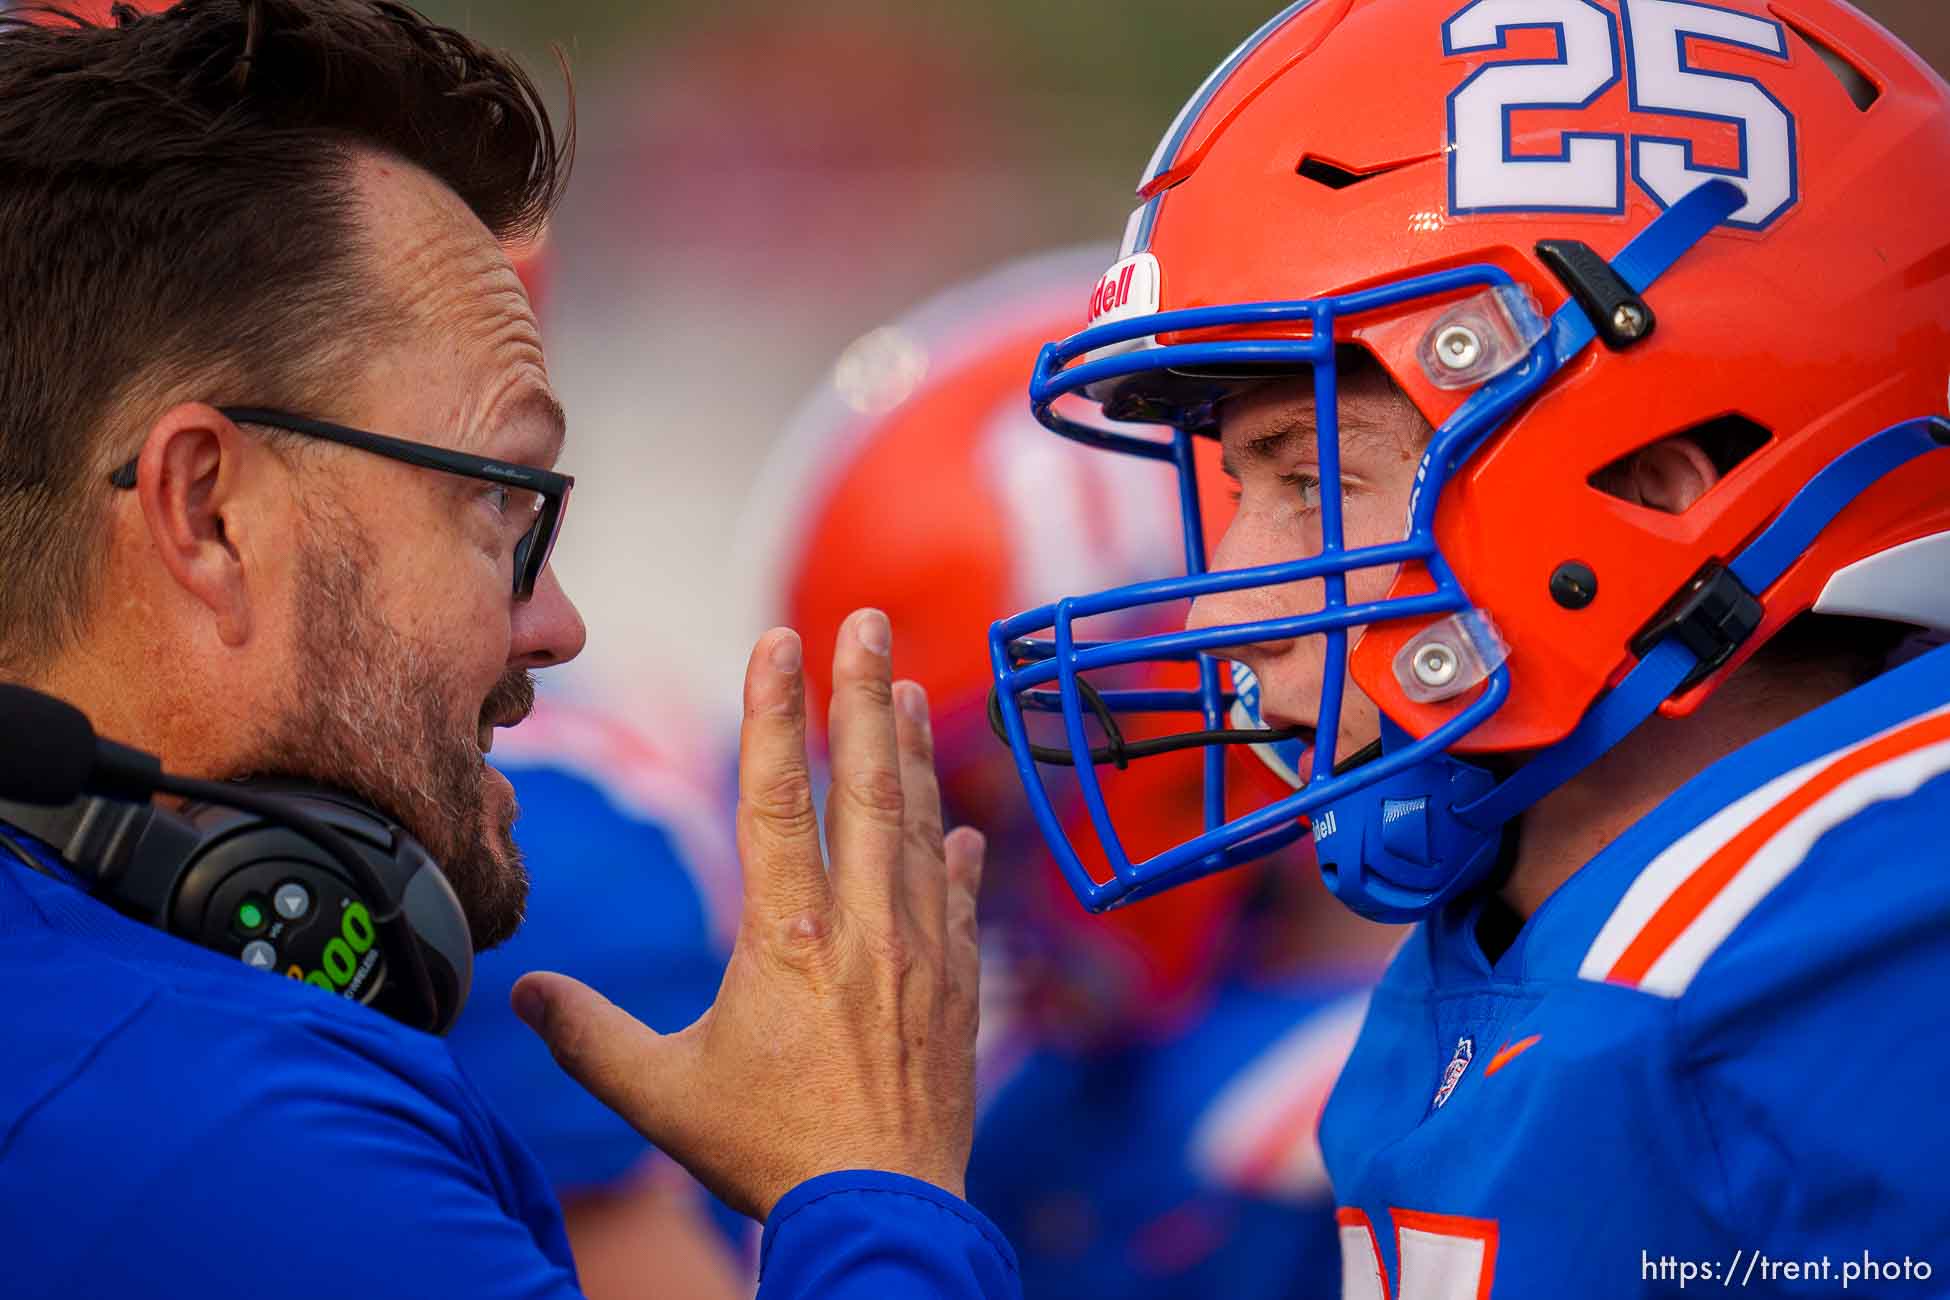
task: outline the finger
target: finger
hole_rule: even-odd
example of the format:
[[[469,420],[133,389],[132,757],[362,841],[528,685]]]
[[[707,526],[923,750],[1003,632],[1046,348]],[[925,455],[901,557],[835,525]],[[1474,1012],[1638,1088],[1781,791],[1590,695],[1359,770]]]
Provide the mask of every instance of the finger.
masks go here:
[[[972,1019],[979,988],[980,960],[977,906],[987,844],[981,832],[965,825],[948,834],[945,841],[947,985],[967,1005],[961,1009]]]
[[[803,649],[796,632],[781,627],[760,637],[748,664],[740,742],[737,833],[744,880],[745,916],[767,930],[808,915],[822,919],[833,901],[824,868],[805,745],[806,727],[803,678]]]
[[[890,676],[891,629],[883,612],[868,609],[856,611],[842,626],[835,647],[833,695],[828,718],[832,774],[827,806],[827,835],[834,895],[847,911],[888,927],[895,916],[904,809]]]
[[[511,993],[511,1005],[523,1021],[544,1041],[560,1067],[612,1111],[634,1126],[655,1145],[666,1146],[675,1120],[680,1118],[684,1086],[681,1051],[673,1041],[649,1029],[593,989],[567,976],[538,971],[521,977]]]
[[[927,694],[917,682],[903,681],[894,685],[897,742],[903,798],[903,857],[897,882],[908,916],[922,934],[930,952],[942,948],[947,891],[942,817]]]

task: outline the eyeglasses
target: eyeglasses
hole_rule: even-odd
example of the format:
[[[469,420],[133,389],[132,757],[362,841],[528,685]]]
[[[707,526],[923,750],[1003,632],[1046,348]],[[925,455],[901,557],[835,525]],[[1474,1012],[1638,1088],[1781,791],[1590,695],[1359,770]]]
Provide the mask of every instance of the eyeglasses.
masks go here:
[[[273,428],[334,442],[416,466],[489,482],[506,489],[507,497],[500,509],[520,531],[514,550],[513,590],[516,601],[528,601],[549,559],[575,478],[571,476],[261,408],[225,407],[219,413],[232,422]],[[133,458],[111,474],[110,485],[123,491],[136,487],[137,459]]]

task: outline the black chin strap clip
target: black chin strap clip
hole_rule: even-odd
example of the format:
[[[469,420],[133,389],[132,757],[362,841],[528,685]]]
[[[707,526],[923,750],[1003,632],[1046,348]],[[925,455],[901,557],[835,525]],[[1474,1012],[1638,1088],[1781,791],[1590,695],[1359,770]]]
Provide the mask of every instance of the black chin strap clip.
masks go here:
[[[1583,242],[1575,240],[1545,240],[1536,244],[1536,252],[1547,268],[1562,282],[1591,321],[1600,340],[1612,351],[1622,351],[1649,339],[1657,325],[1656,317],[1647,301],[1624,280],[1609,262]]]
[[[1697,666],[1674,688],[1673,695],[1683,694],[1722,666],[1758,629],[1764,617],[1764,606],[1727,567],[1715,560],[1707,563],[1633,639],[1630,649],[1641,658],[1670,635],[1698,658]]]

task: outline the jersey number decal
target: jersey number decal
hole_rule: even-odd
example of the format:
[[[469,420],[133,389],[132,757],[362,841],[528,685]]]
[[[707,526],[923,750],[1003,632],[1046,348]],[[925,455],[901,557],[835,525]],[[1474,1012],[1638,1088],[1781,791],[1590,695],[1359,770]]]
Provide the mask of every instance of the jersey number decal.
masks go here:
[[[1434,1214],[1391,1208],[1400,1271],[1399,1288],[1391,1293],[1375,1230],[1364,1211],[1344,1207],[1337,1211],[1343,1268],[1342,1300],[1491,1300],[1499,1229],[1496,1221]]]
[[[1725,176],[1741,183],[1749,199],[1728,224],[1759,230],[1770,224],[1797,201],[1795,121],[1779,102],[1754,78],[1700,70],[1689,63],[1690,42],[1709,42],[1787,59],[1785,30],[1778,22],[1690,0],[1619,0],[1625,38],[1621,46],[1613,15],[1592,0],[1475,0],[1443,25],[1445,54],[1456,55],[1506,49],[1510,31],[1539,28],[1555,34],[1556,57],[1491,63],[1473,72],[1449,98],[1451,211],[1455,213],[1513,211],[1623,212],[1628,147],[1633,181],[1662,206],[1670,206],[1706,180]],[[1556,152],[1516,152],[1515,112],[1588,108],[1620,81],[1622,66],[1633,111],[1729,124],[1737,130],[1738,160],[1731,168],[1697,163],[1692,141],[1657,135],[1564,132]]]

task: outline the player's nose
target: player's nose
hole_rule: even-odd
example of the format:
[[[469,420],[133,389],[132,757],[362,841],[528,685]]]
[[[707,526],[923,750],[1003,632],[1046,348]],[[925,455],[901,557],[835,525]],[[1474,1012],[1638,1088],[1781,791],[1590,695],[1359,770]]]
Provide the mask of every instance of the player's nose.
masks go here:
[[[1193,600],[1184,624],[1188,632],[1234,626],[1242,628],[1242,641],[1214,652],[1253,664],[1255,660],[1278,653],[1283,639],[1255,636],[1247,628],[1284,615],[1302,612],[1296,599],[1300,583],[1280,588],[1253,586],[1205,594]],[[1209,569],[1214,572],[1250,569],[1294,559],[1271,544],[1266,530],[1255,530],[1243,513],[1237,516],[1209,557]]]

